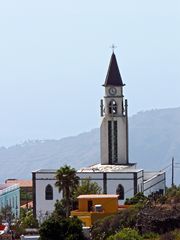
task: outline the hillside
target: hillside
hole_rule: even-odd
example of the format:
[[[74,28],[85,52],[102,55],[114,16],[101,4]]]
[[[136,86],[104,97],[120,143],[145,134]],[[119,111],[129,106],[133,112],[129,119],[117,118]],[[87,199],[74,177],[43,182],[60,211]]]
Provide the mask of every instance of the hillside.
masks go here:
[[[37,140],[24,142],[23,144],[12,146],[8,148],[0,147],[0,160],[1,164],[0,175],[0,182],[7,178],[31,178],[31,171],[41,168],[58,168],[66,163],[73,166],[77,169],[83,166],[90,165],[100,161],[99,140],[99,129],[93,129],[92,131],[81,134],[77,136],[69,137],[58,140],[47,140],[43,141]],[[129,118],[129,138],[130,162],[137,162],[139,168],[144,168],[149,170],[158,169],[162,169],[170,164],[172,156],[174,156],[176,162],[180,162],[180,153],[179,149],[180,143],[180,108],[174,108],[172,109],[164,109],[141,112]],[[178,168],[176,168],[176,178],[175,176],[176,183],[180,184],[180,176],[178,179],[177,174]],[[167,176],[167,180],[170,181],[170,168],[168,168]]]

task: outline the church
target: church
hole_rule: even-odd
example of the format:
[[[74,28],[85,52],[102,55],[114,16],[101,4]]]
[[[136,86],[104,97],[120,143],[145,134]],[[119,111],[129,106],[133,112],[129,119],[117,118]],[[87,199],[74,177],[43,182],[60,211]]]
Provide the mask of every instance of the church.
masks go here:
[[[165,172],[161,171],[152,172],[152,171],[147,172],[140,168],[137,168],[136,163],[132,163],[129,161],[128,148],[128,104],[127,99],[124,99],[123,91],[124,85],[119,69],[114,51],[113,52],[110,59],[109,66],[104,84],[103,85],[105,91],[104,97],[101,101],[100,108],[100,113],[102,119],[100,129],[100,140],[101,156],[100,163],[90,166],[84,167],[78,170],[77,173],[81,180],[85,179],[89,179],[94,182],[97,182],[102,189],[102,193],[107,194],[118,194],[121,205],[125,200],[127,198],[133,197],[137,192],[142,192],[147,196],[154,192],[164,193],[166,184]],[[61,199],[61,194],[55,186],[56,181],[55,176],[56,170],[40,169],[32,173],[33,185],[34,216],[41,222],[46,218],[49,213],[53,211],[54,205],[57,199]]]

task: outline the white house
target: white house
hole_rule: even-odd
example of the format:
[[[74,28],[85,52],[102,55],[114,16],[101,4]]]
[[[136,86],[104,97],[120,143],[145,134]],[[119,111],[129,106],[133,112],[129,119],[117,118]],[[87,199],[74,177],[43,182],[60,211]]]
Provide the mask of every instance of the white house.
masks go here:
[[[127,100],[124,99],[123,90],[124,85],[121,76],[115,55],[113,51],[111,58],[107,74],[104,85],[105,91],[105,95],[103,100],[101,100],[101,113],[102,121],[100,129],[101,157],[101,163],[88,167],[84,167],[76,172],[81,180],[89,178],[98,183],[101,187],[104,194],[119,194],[119,199],[122,203],[125,199],[133,196],[140,191],[147,195],[157,191],[163,193],[165,190],[165,172],[146,172],[142,169],[137,169],[135,163],[130,163],[128,153],[128,107]],[[43,220],[50,211],[52,213],[56,199],[61,199],[61,192],[59,195],[58,190],[55,186],[55,176],[56,170],[46,170],[43,169],[33,172],[33,188],[34,192],[33,196],[34,204],[34,214],[39,220]]]

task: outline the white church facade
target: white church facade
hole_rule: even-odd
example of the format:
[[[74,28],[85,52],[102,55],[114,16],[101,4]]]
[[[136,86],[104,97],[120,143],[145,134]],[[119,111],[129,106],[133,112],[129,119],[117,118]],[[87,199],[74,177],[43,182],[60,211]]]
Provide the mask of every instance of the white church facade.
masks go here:
[[[98,183],[101,187],[104,194],[118,194],[120,202],[123,203],[125,199],[134,196],[137,192],[142,192],[146,195],[149,195],[154,192],[158,192],[163,193],[165,190],[165,172],[146,172],[142,169],[137,169],[136,164],[129,162],[128,149],[128,105],[126,100],[123,95],[123,88],[124,86],[118,66],[115,54],[113,51],[111,58],[107,74],[104,85],[105,91],[105,95],[103,100],[101,100],[101,116],[102,120],[100,130],[101,163],[77,170],[77,174],[81,180],[90,178],[93,181]],[[33,184],[33,188],[34,214],[39,220],[43,220],[47,214],[53,211],[56,200],[61,198],[61,194],[55,186],[56,181],[55,176],[56,170],[48,170],[43,169],[32,172]],[[47,195],[49,191],[51,194]]]

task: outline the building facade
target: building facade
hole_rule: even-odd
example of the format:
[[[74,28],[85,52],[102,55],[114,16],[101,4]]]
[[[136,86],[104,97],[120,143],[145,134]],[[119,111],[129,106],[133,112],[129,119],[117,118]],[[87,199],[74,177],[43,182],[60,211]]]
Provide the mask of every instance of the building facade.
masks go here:
[[[0,211],[3,208],[8,207],[6,206],[11,207],[11,211],[15,218],[18,218],[20,213],[20,189],[18,184],[0,184]]]
[[[20,206],[27,205],[27,209],[30,204],[31,202],[32,204],[32,180],[22,179],[9,179],[5,180],[5,183],[10,184],[18,184],[20,188]]]
[[[73,211],[71,211],[71,216],[75,216],[79,218],[83,223],[84,227],[91,227],[96,220],[104,217],[109,216],[118,212],[118,195],[112,195],[104,194],[96,195],[90,194],[92,195],[82,195],[78,196],[78,209]]]
[[[158,192],[163,193],[165,190],[165,172],[146,172],[142,169],[137,169],[136,163],[130,163],[128,153],[128,107],[127,100],[124,99],[123,90],[124,85],[122,79],[114,52],[113,51],[110,61],[105,82],[103,85],[105,90],[104,98],[101,102],[101,106],[100,111],[102,120],[100,130],[100,138],[101,158],[100,163],[89,167],[84,167],[78,170],[77,173],[81,180],[86,179],[90,179],[90,180],[98,183],[101,187],[104,194],[115,194],[119,196],[118,199],[122,204],[126,198],[132,197],[139,192],[143,192],[146,196],[154,192]],[[62,195],[55,186],[55,176],[56,170],[43,170],[33,171],[33,190],[34,214],[39,220],[47,217],[47,214],[53,211],[56,199],[61,199]]]

